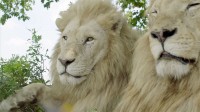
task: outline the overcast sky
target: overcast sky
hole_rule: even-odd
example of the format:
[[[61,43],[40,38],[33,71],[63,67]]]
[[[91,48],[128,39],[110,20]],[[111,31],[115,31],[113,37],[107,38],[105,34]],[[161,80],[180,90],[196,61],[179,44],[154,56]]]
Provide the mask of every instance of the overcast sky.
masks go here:
[[[30,20],[24,21],[26,22],[20,21],[16,18],[9,19],[4,26],[0,26],[0,57],[7,58],[9,58],[13,55],[11,54],[24,55],[29,46],[27,40],[31,38],[31,32],[27,29],[31,29],[35,28],[38,33],[36,34],[42,35],[42,45],[44,49],[49,49],[49,51],[51,51],[59,36],[59,33],[55,24],[55,20],[59,17],[59,12],[68,8],[70,1],[74,2],[76,0],[60,0],[60,1],[56,3],[52,3],[50,9],[45,9],[39,0],[36,0],[36,2],[34,6],[32,11],[28,12],[28,16],[30,17]]]

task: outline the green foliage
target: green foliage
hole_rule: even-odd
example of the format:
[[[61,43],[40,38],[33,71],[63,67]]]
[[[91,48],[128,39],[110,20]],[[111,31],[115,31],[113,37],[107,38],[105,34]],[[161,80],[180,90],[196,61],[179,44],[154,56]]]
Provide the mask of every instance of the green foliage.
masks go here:
[[[146,8],[146,4],[147,4],[146,0],[118,0],[118,4],[120,5],[122,9],[125,13],[125,14],[128,18],[128,22],[134,27],[138,28],[139,29],[143,29],[145,28],[147,23],[147,19],[145,15]]]
[[[27,14],[28,11],[32,10],[32,6],[35,4],[35,0],[1,0],[0,3],[0,11],[4,12],[2,13],[4,14],[0,15],[0,24],[5,24],[5,22],[9,19],[13,17],[17,17],[20,21],[21,20],[25,21],[29,19],[29,16]],[[53,2],[57,2],[60,0],[41,0],[41,2],[44,6],[46,8],[50,8],[50,4]]]
[[[0,90],[1,88],[0,100],[1,100],[7,97],[15,91],[13,90],[19,89],[19,88],[27,85],[26,81],[28,80],[28,76],[30,75],[30,64],[28,62],[26,57],[13,56],[11,59],[7,60],[1,59],[0,62],[0,74],[1,72],[0,81]]]
[[[41,51],[42,48],[40,43],[39,43],[41,39],[41,35],[37,35],[35,29],[29,31],[33,32],[32,33],[32,39],[27,40],[31,43],[31,47],[30,45],[27,51],[28,55],[27,53],[27,58],[30,65],[31,71],[30,71],[32,75],[28,78],[30,78],[32,82],[39,82],[44,83],[43,76],[42,78],[43,73],[47,72],[47,70],[44,65],[45,60],[50,58],[49,57],[47,54],[48,50],[49,49],[47,49],[45,54],[42,54]]]
[[[42,54],[41,51],[41,43],[40,45],[41,36],[36,34],[36,31],[34,30],[30,30],[32,33],[32,37],[29,41],[31,45],[29,47],[25,56],[19,56],[13,55],[12,58],[8,59],[0,59],[0,88],[1,92],[0,97],[0,101],[6,98],[12,94],[13,94],[15,90],[19,89],[31,83],[39,82],[44,83],[46,83],[42,76],[47,70],[44,65],[44,61],[50,57],[47,56],[47,52],[48,50],[47,49],[45,54]],[[30,111],[38,112],[42,112],[42,111],[38,106],[34,105],[27,105],[20,111],[25,112],[32,112]]]
[[[41,0],[41,1],[44,5],[44,7],[49,8],[50,8],[50,4],[53,2],[58,2],[60,0],[54,0],[56,1],[52,0]]]

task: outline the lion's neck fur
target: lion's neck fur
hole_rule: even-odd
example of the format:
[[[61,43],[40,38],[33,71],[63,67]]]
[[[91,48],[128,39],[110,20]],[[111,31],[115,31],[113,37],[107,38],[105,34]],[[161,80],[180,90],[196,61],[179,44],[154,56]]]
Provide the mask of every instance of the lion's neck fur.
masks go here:
[[[155,66],[155,60],[154,60],[149,47],[148,48],[145,46],[149,46],[149,42],[148,37],[147,35],[139,40],[133,55],[134,59],[133,60],[134,65],[133,66],[133,71],[131,80],[125,92],[126,94],[123,99],[127,99],[121,104],[119,104],[121,108],[117,108],[117,112],[121,111],[122,112],[134,112],[132,111],[139,112],[199,112],[200,110],[200,106],[196,106],[200,104],[200,69],[199,71],[200,65],[198,61],[197,65],[193,68],[192,72],[178,80],[172,79],[174,78],[165,77],[161,77],[156,74]],[[130,103],[127,105],[128,101]]]

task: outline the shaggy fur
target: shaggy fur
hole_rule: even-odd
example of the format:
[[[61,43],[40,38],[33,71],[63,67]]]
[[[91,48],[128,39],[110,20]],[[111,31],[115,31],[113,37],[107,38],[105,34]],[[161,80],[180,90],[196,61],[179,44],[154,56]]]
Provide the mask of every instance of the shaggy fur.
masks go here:
[[[96,0],[97,1],[91,0],[79,0],[76,4],[71,6],[70,9],[65,12],[61,13],[61,19],[57,19],[57,26],[62,33],[64,27],[72,20],[76,17],[81,18],[80,24],[84,24],[91,20],[95,20],[104,30],[108,39],[108,45],[107,54],[100,60],[96,64],[93,73],[90,73],[88,77],[84,82],[79,85],[74,86],[67,84],[61,84],[61,83],[58,77],[60,75],[57,73],[56,66],[58,56],[60,52],[60,48],[59,44],[55,47],[55,51],[52,58],[52,64],[51,68],[53,80],[53,85],[56,90],[61,91],[61,98],[66,100],[66,102],[70,102],[73,104],[75,104],[74,109],[75,112],[81,112],[89,110],[96,108],[100,112],[109,112],[114,108],[120,97],[120,92],[128,82],[128,75],[130,72],[130,68],[131,64],[129,60],[132,54],[133,43],[136,39],[136,34],[133,34],[129,25],[127,25],[126,21],[122,16],[120,12],[117,12],[117,9],[112,6],[110,2],[106,1]]]
[[[45,89],[46,91],[39,92],[36,90],[37,95],[31,94],[22,97],[34,96],[39,97],[38,100],[47,110],[55,109],[65,102],[69,103],[74,105],[73,112],[86,112],[95,109],[99,112],[111,112],[119,101],[121,92],[125,87],[128,83],[131,66],[131,59],[133,51],[133,47],[134,43],[137,38],[137,34],[131,28],[123,17],[121,13],[112,5],[110,1],[104,0],[80,0],[73,4],[72,4],[68,10],[61,12],[61,18],[57,19],[56,23],[61,33],[61,37],[55,47],[52,57],[51,69],[50,69],[52,77],[53,83],[51,89]],[[74,58],[76,53],[76,59],[73,63],[69,65],[70,69],[69,72],[76,76],[87,76],[82,80],[77,80],[80,78],[69,77],[72,79],[66,79],[69,78],[67,73],[63,74],[59,73],[63,68],[59,61],[59,58]],[[89,36],[94,35],[99,37],[89,41],[88,42],[86,38],[86,44],[81,44],[83,37],[84,33],[89,33],[92,28],[92,32],[96,32],[96,34],[89,34]],[[86,68],[90,72],[86,75],[84,70],[78,73],[72,70],[80,68],[79,64],[85,64]],[[104,42],[93,49],[92,48],[98,41]],[[9,102],[13,100],[9,100],[8,102],[4,103],[4,107]],[[94,60],[92,64],[87,64],[92,60]],[[74,53],[74,49],[79,49],[77,48],[81,48]],[[81,49],[85,49],[85,46],[88,46],[86,50],[79,50]],[[88,31],[80,31],[88,28]],[[45,90],[42,85],[40,89]],[[15,101],[16,105],[19,102]],[[88,68],[87,66],[93,66]],[[87,57],[87,55],[92,57]],[[67,78],[63,79],[62,77]],[[66,36],[68,37],[66,40]]]
[[[151,4],[149,10],[150,14],[149,19],[150,19],[149,30],[144,37],[140,38],[137,43],[134,51],[133,60],[133,68],[130,82],[125,90],[121,101],[116,108],[115,112],[200,112],[200,42],[200,12],[200,2],[191,0],[154,0]],[[162,30],[166,31],[167,30],[172,31],[175,27],[178,30],[172,35],[167,38],[162,45],[158,39],[164,35],[157,37],[150,34],[156,31],[161,33],[158,34],[162,34]],[[169,53],[176,56],[185,58],[186,59],[191,58],[195,60],[194,62],[184,63],[179,60],[170,58],[166,56],[165,58],[161,57],[162,49]],[[184,71],[183,68],[187,70],[188,71]]]

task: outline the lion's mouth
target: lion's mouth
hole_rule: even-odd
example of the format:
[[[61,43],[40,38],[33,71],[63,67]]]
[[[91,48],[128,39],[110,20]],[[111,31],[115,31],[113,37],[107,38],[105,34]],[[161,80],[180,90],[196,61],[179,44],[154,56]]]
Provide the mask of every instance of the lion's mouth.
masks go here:
[[[162,58],[167,59],[174,59],[180,62],[181,62],[181,63],[186,65],[187,64],[191,64],[195,63],[195,59],[188,59],[181,57],[175,56],[165,51],[166,52],[161,53],[160,57],[158,58],[160,59],[164,59]]]
[[[59,75],[67,75],[73,77],[77,79],[84,77],[86,77],[86,75],[80,76],[82,75],[78,76],[77,74],[77,76],[69,74],[70,73],[64,72]]]

